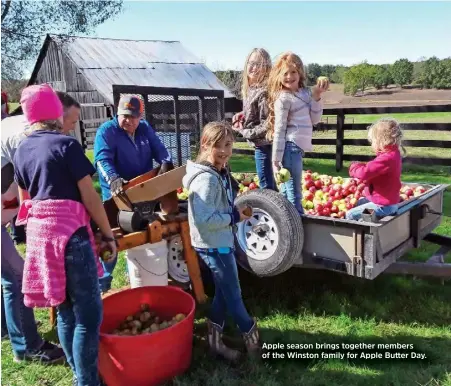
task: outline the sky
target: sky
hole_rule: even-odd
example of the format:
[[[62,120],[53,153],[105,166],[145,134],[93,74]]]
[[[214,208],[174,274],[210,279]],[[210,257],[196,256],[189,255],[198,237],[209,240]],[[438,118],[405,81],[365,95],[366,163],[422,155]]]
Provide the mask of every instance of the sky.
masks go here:
[[[451,57],[451,2],[362,2],[319,2],[233,1],[229,2],[209,1],[194,2],[188,1],[177,2],[125,1],[123,13],[99,26],[95,35],[100,37],[153,40],[178,40],[192,53],[207,64],[211,70],[242,69],[247,54],[253,47],[264,47],[273,58],[285,51],[292,51],[299,55],[305,63],[353,65],[365,60],[373,64],[391,63],[403,57],[415,62],[422,57],[436,56],[440,58]]]

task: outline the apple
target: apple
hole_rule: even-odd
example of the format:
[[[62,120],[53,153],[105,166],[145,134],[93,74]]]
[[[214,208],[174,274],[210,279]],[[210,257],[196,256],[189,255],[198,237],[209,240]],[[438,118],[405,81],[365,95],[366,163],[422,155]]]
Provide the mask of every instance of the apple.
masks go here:
[[[311,193],[315,193],[316,192],[316,188],[313,186],[308,189]]]
[[[324,208],[328,208],[330,209],[333,205],[334,204],[330,201],[328,201],[324,204]]]
[[[400,202],[406,201],[410,199],[409,198],[406,194],[402,193],[401,195],[400,193]]]
[[[342,195],[346,197],[347,196],[350,194],[351,194],[349,189],[347,188],[345,189],[343,189],[342,194],[344,194]]]
[[[338,213],[339,210],[338,207],[339,206],[333,205],[331,209],[329,210],[333,213]]]
[[[249,188],[250,190],[254,190],[258,188],[257,184],[255,182],[251,182],[253,183],[250,183]]]
[[[408,188],[409,189],[406,189],[404,193],[409,197],[413,196],[414,195],[414,191],[412,189]]]
[[[342,194],[339,192],[335,192],[337,193],[333,196],[336,200],[340,200],[342,198]]]
[[[323,211],[324,209],[324,205],[320,204],[316,204],[318,205],[315,205],[315,210],[319,213]]]
[[[312,179],[315,180],[319,179],[319,173],[315,172],[316,173],[312,173]]]
[[[355,206],[350,203],[347,203],[346,205],[346,209],[349,210],[353,208]]]
[[[349,202],[350,204],[354,206],[356,205],[358,201],[357,198],[353,197]]]
[[[322,198],[324,193],[320,190],[317,190],[315,193],[315,197],[320,198]]]
[[[323,180],[323,183],[325,186],[329,186],[331,184],[331,180],[330,178],[326,178]]]
[[[314,207],[314,205],[312,201],[307,201],[305,207],[307,209],[313,209]]]
[[[309,187],[314,187],[315,185],[314,181],[312,180],[310,180],[306,182],[307,189],[311,188]]]
[[[330,190],[331,189],[327,186],[324,186],[322,189],[322,190],[324,193],[328,193]]]
[[[312,171],[310,170],[306,170],[306,173],[311,174],[312,174]]]
[[[341,218],[345,218],[346,214],[347,213],[343,211],[339,211],[341,212],[338,212],[338,217]]]
[[[336,183],[333,185],[333,189],[336,191],[338,191],[342,189],[342,186],[340,184]]]
[[[305,191],[307,192],[303,193],[303,197],[307,200],[311,200],[309,201],[313,200],[314,196],[315,195],[311,192],[309,191]]]
[[[284,183],[290,180],[291,176],[291,174],[289,170],[285,168],[282,168],[277,172],[276,177],[279,182]]]
[[[331,212],[331,209],[327,207],[323,209],[323,216],[327,217],[330,216]]]
[[[179,187],[177,190],[177,193],[180,193],[178,194],[183,193],[183,187]]]
[[[417,188],[416,186],[415,192],[420,192],[418,193],[422,194],[426,192],[426,189],[422,186],[418,186]]]
[[[342,203],[343,204],[340,204],[338,208],[340,212],[341,211],[345,211],[347,209],[347,205]]]
[[[246,176],[242,181],[242,183],[244,186],[248,186],[250,185],[252,181],[250,177]]]
[[[243,193],[247,192],[249,189],[246,185],[242,190]]]
[[[361,183],[357,186],[357,191],[362,192],[364,190],[365,186],[365,184]]]
[[[316,180],[314,183],[314,184],[317,189],[321,189],[323,185],[322,181],[320,180]]]
[[[303,179],[306,181],[311,180],[312,178],[312,177],[311,173],[307,173],[303,175]]]
[[[334,184],[338,184],[339,180],[338,177],[333,177],[332,180],[333,185]]]
[[[350,193],[353,194],[357,191],[357,186],[355,185],[351,185],[349,189]]]

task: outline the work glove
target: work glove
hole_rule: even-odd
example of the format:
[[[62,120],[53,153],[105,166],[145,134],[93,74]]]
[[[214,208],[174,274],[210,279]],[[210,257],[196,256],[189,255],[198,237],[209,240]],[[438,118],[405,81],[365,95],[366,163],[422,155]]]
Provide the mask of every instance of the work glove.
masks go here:
[[[165,173],[174,169],[174,166],[172,162],[167,162],[169,163],[163,163],[161,166],[159,171],[157,175],[160,175]]]
[[[111,181],[110,185],[110,189],[112,196],[116,196],[122,193],[123,193],[123,185],[129,182],[119,177],[118,177]]]

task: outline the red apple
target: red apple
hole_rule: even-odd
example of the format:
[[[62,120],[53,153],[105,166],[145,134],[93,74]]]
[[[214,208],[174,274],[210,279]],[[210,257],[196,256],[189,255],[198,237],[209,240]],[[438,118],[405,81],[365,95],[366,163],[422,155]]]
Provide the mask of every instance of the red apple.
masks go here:
[[[316,192],[316,188],[313,186],[312,186],[308,189],[311,193],[315,193]]]
[[[346,209],[349,210],[353,208],[354,207],[351,203],[347,203],[349,204],[346,204]]]
[[[323,216],[327,216],[326,217],[330,216],[331,212],[330,208],[327,207],[323,209]]]
[[[324,204],[324,208],[326,208],[331,209],[333,205],[332,201],[328,201]]]
[[[322,204],[318,204],[316,205],[315,206],[315,210],[319,213],[323,211],[324,207]]]
[[[316,180],[314,183],[316,188],[319,189],[321,189],[323,185],[322,181],[320,180]]]
[[[337,206],[335,205],[333,205],[330,210],[332,213],[338,213],[339,210]]]
[[[350,193],[354,194],[357,190],[357,186],[355,185],[351,185],[349,189]]]
[[[251,184],[250,182],[249,189],[252,190],[253,190],[258,188],[257,183],[256,185],[253,181]]]
[[[410,189],[406,189],[404,193],[406,195],[409,197],[413,196],[414,195],[414,191],[413,190],[409,188]]]
[[[304,198],[308,201],[312,201],[314,197],[314,194],[310,191],[306,191],[308,192],[303,193]]]
[[[308,190],[310,187],[314,187],[315,184],[313,180],[309,180],[305,182],[305,184]]]
[[[322,189],[323,192],[326,193],[330,191],[330,188],[328,186],[324,186]]]
[[[183,193],[183,187],[181,187],[177,189],[177,193],[179,194]]]
[[[345,198],[346,197],[350,194],[350,190],[346,188],[347,189],[343,189],[342,194]]]
[[[312,179],[312,177],[311,173],[308,173],[308,172],[304,174],[304,180],[307,181],[308,181]]]
[[[424,187],[420,186],[418,186],[417,188],[416,186],[415,193],[419,193],[422,194],[426,192],[426,189]]]
[[[342,186],[339,184],[337,183],[333,185],[333,189],[337,191],[342,189]]]
[[[311,174],[312,174],[312,171],[310,170],[306,170],[306,173]]]
[[[336,192],[334,196],[335,201],[336,200],[338,200],[342,199],[343,196],[342,195],[340,192]]]
[[[345,218],[346,212],[342,211],[341,211],[339,212],[338,213],[338,217],[341,218]]]

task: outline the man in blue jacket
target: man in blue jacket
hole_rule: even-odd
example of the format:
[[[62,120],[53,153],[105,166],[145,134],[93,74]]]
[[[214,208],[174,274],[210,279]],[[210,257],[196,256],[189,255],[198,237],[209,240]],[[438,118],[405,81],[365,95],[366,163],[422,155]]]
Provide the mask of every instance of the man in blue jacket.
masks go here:
[[[143,104],[137,96],[124,96],[119,100],[117,117],[105,123],[97,129],[94,145],[94,156],[95,166],[98,172],[103,202],[122,192],[123,183],[149,171],[154,168],[153,161],[161,165],[160,173],[173,168],[171,156],[148,122],[140,118],[143,111]],[[106,274],[99,280],[102,292],[108,291],[111,287],[112,275],[117,259],[113,263],[106,264],[102,262]]]

